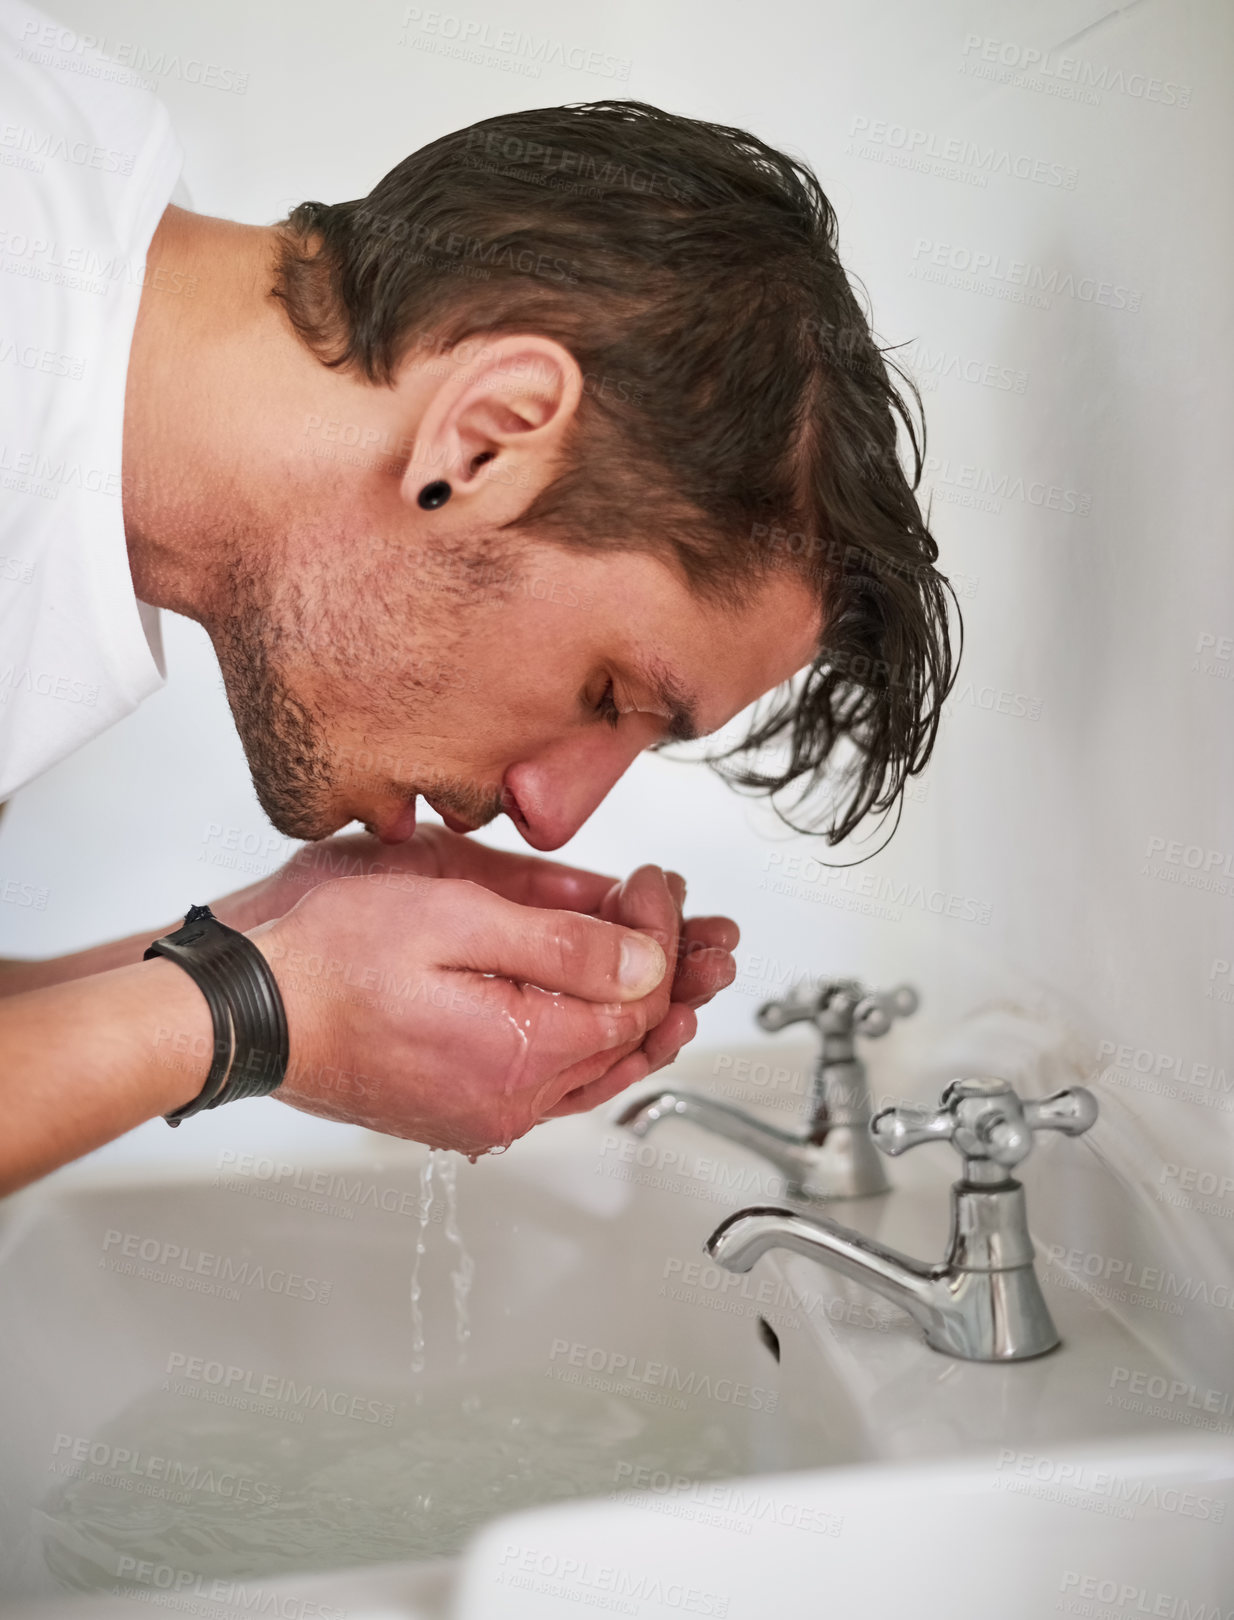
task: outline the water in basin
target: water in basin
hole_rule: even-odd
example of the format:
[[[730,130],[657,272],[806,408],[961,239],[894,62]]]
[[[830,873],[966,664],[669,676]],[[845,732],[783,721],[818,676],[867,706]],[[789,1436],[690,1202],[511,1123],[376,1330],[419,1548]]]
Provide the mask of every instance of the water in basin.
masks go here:
[[[439,1380],[417,1401],[396,1403],[396,1422],[388,1428],[307,1413],[302,1424],[191,1403],[161,1390],[135,1403],[100,1432],[86,1461],[47,1496],[37,1517],[48,1567],[64,1585],[78,1589],[115,1589],[143,1563],[208,1579],[254,1577],[454,1554],[477,1526],[499,1513],[533,1505],[611,1492],[643,1470],[699,1479],[718,1479],[739,1470],[744,1450],[721,1413],[667,1410],[621,1393],[578,1388],[520,1370],[504,1376]],[[146,1568],[135,1584],[166,1581]]]
[[[569,1139],[542,1160],[512,1154],[461,1172],[457,1206],[450,1176],[415,1153],[346,1170],[382,1194],[334,1213],[245,1197],[204,1177],[89,1183],[10,1202],[0,1223],[0,1374],[9,1492],[0,1496],[0,1593],[43,1598],[63,1590],[197,1591],[197,1582],[245,1580],[454,1556],[484,1523],[518,1509],[622,1493],[645,1482],[712,1482],[832,1460],[851,1446],[842,1409],[819,1398],[813,1345],[798,1331],[777,1363],[757,1331],[757,1306],[708,1291],[669,1287],[696,1259],[723,1195],[701,1201],[609,1177],[598,1127],[595,1144]],[[279,1281],[278,1287],[187,1288],[170,1267],[110,1266],[117,1233],[218,1255]],[[38,1286],[47,1305],[37,1320],[19,1304]],[[408,1286],[414,1269],[422,1318],[415,1322]],[[316,1280],[291,1293],[289,1277]]]

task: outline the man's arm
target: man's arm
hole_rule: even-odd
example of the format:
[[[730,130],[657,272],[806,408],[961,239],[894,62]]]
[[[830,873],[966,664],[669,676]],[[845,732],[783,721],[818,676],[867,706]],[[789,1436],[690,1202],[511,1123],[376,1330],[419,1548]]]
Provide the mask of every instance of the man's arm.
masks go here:
[[[213,1045],[211,1018],[204,997],[189,975],[169,960],[151,960],[0,1000],[0,1196],[154,1118],[173,1111],[199,1094],[208,1072]],[[179,1056],[180,1052],[206,1053],[205,1057]]]
[[[514,1141],[583,1087],[588,1100],[604,1100],[668,1061],[696,1029],[693,1011],[670,1001],[679,925],[675,900],[659,867],[635,872],[612,897],[610,920],[514,903],[468,880],[401,875],[397,884],[346,878],[319,883],[282,917],[249,932],[275,973],[287,1012],[292,1059],[276,1097],[305,1111],[471,1154]],[[213,1028],[205,996],[176,963],[152,959],[0,999],[0,1195],[200,1095],[213,1050]],[[334,1082],[345,1071],[358,1083],[343,1094]]]
[[[3,998],[50,986],[63,984],[141,962],[145,951],[153,940],[179,928],[183,922],[182,915],[165,923],[115,941],[111,941],[67,955],[43,959],[0,958],[0,1005]],[[221,921],[243,933],[278,914],[261,906],[259,900],[262,884],[255,884],[222,899],[210,902],[213,912]],[[286,898],[288,908],[298,896]]]
[[[468,877],[523,904],[594,911],[616,880],[535,857],[507,854],[434,826],[419,828],[414,838],[402,846],[388,847],[368,836],[350,835],[306,845],[275,872],[209,904],[217,919],[243,933],[285,914],[312,886],[339,875],[369,875],[385,882],[403,875]],[[59,984],[140,962],[151,941],[177,929],[184,920],[182,916],[132,935],[60,956],[38,959],[0,957],[0,998]]]
[[[338,875],[364,875],[380,883],[398,882],[402,875],[466,878],[522,905],[575,910],[599,916],[616,879],[538,857],[505,852],[433,825],[425,825],[405,845],[385,847],[369,836],[346,835],[306,845],[274,873],[209,904],[219,920],[244,933],[283,915],[315,885]],[[159,927],[67,955],[42,960],[0,959],[0,998],[140,962],[150,941],[181,926],[180,916]],[[732,957],[740,932],[730,918],[683,918],[674,999],[698,1008],[732,979]],[[672,872],[667,876],[680,914],[685,894],[684,880]],[[203,896],[194,893],[185,899],[198,903]]]

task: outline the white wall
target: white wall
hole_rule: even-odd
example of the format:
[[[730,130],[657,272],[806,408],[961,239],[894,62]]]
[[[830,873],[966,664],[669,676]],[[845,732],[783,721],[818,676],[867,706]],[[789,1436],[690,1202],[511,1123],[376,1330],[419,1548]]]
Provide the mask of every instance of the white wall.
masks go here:
[[[694,907],[731,911],[745,928],[739,986],[703,1017],[705,1041],[745,1039],[758,997],[810,970],[917,981],[926,1006],[896,1050],[914,1063],[905,1088],[927,1093],[956,1066],[988,1063],[1038,1084],[1102,1071],[1103,1121],[1086,1163],[1118,1192],[1114,1222],[1085,1204],[1036,1214],[1043,1239],[1067,1242],[1125,1281],[1122,1262],[1165,1268],[1195,1296],[1234,1278],[1234,1138],[1234,930],[1231,712],[1234,587],[1230,492],[1232,12],[1218,0],[1148,3],[835,0],[567,6],[564,0],[460,0],[463,10],[307,3],[168,8],[150,0],[59,0],[57,16],[152,61],[188,154],[186,177],[199,209],[265,223],[302,198],[357,197],[405,153],[447,129],[511,108],[628,95],[749,129],[810,159],[838,209],[847,263],[867,285],[882,340],[904,344],[926,391],[934,529],[963,593],[969,644],[937,756],[888,851],[853,873],[829,876],[810,863],[820,853],[696,768],[642,761],[570,847],[570,858],[617,872],[652,858],[686,873]],[[0,829],[0,874],[47,888],[44,912],[0,905],[0,950],[43,954],[168,920],[182,905],[248,881],[213,861],[212,825],[258,842],[265,834],[204,638],[192,625],[167,623],[171,684],[128,721],[17,798]],[[1219,1382],[1234,1318],[1192,1296],[1180,1316],[1163,1309],[1176,1285],[1149,1276],[1119,1305],[1147,1336],[1166,1335]],[[462,26],[513,29],[630,63],[624,79],[555,64],[525,77],[509,49],[460,62],[441,41]],[[249,76],[243,95],[188,83],[176,61],[202,60]],[[1159,1201],[1189,1173],[1217,1178],[1216,1213]],[[253,1107],[247,1131],[285,1134],[318,1129],[271,1103]],[[140,1150],[171,1156],[190,1147],[157,1125],[136,1134]],[[1029,53],[1050,51],[1044,71],[1023,73]]]

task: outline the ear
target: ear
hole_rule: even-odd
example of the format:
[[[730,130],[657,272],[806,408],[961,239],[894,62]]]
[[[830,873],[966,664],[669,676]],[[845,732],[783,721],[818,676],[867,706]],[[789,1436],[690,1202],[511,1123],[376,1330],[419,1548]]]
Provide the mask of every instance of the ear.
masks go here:
[[[400,491],[403,501],[414,507],[423,486],[442,477],[452,485],[451,508],[474,522],[501,524],[518,515],[556,475],[583,391],[583,378],[575,358],[556,340],[536,334],[481,334],[458,345],[441,359],[430,370],[438,380],[423,409]]]

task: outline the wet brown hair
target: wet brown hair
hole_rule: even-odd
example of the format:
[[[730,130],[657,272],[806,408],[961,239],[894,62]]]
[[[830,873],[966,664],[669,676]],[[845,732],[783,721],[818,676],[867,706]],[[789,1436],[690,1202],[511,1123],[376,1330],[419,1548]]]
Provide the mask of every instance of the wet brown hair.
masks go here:
[[[788,568],[817,589],[826,625],[813,665],[756,709],[748,735],[712,761],[729,780],[762,793],[794,789],[794,807],[825,789],[823,806],[805,825],[838,843],[869,814],[899,809],[906,780],[928,762],[955,670],[950,619],[959,612],[917,499],[925,437],[900,388],[921,398],[876,342],[838,256],[836,215],[810,168],[745,131],[672,114],[638,101],[608,101],[508,113],[441,137],[403,160],[362,199],[329,205],[305,201],[281,222],[275,288],[296,331],[322,362],[387,386],[416,348],[446,352],[476,334],[533,330],[556,339],[576,357],[585,382],[565,469],[519,517],[514,528],[563,545],[649,550],[673,560],[699,594],[738,605],[773,569]]]

